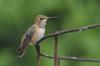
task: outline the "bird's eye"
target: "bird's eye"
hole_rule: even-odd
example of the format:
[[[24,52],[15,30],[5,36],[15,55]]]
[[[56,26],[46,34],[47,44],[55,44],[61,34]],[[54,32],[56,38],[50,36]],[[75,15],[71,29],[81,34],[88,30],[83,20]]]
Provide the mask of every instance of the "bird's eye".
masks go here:
[[[40,20],[43,20],[45,18],[40,18]]]

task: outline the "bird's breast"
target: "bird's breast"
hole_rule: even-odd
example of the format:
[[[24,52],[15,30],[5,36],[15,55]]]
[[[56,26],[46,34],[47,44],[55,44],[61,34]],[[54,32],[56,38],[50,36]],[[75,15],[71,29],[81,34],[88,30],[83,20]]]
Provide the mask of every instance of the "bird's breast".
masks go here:
[[[39,28],[37,31],[37,37],[41,39],[43,36],[44,38],[45,30],[44,28],[43,28]]]
[[[34,43],[34,44],[42,38],[44,37],[45,32],[45,28],[37,28],[32,37],[32,38],[31,42]]]

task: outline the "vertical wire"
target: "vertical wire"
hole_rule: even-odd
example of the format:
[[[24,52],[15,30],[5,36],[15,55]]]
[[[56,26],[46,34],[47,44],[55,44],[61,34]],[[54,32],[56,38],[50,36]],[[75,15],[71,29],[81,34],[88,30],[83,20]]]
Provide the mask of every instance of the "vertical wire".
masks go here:
[[[40,66],[40,45],[36,44],[38,45],[35,45],[36,50],[37,54],[37,66]]]
[[[58,66],[58,40],[57,36],[54,36],[55,43],[54,46],[54,66]]]

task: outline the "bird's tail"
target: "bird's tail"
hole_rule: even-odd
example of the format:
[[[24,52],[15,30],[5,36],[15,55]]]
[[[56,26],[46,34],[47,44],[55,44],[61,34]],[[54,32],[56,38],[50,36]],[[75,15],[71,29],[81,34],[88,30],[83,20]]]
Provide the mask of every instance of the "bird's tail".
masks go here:
[[[24,51],[23,47],[20,47],[17,49],[18,57],[22,58],[25,53],[25,49]]]

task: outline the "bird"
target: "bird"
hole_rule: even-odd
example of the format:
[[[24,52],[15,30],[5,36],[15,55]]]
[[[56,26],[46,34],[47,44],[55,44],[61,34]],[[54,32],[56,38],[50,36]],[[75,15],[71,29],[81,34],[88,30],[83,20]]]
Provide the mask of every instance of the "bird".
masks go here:
[[[50,18],[57,18],[55,17],[48,17],[44,15],[38,15],[37,17],[36,15],[34,22],[35,20],[35,23],[29,27],[23,35],[21,41],[21,43],[17,50],[18,54],[18,57],[23,57],[23,56],[25,53],[26,49],[28,46],[30,42],[34,45],[36,45],[37,42],[44,37],[46,24],[47,24],[47,20]]]

